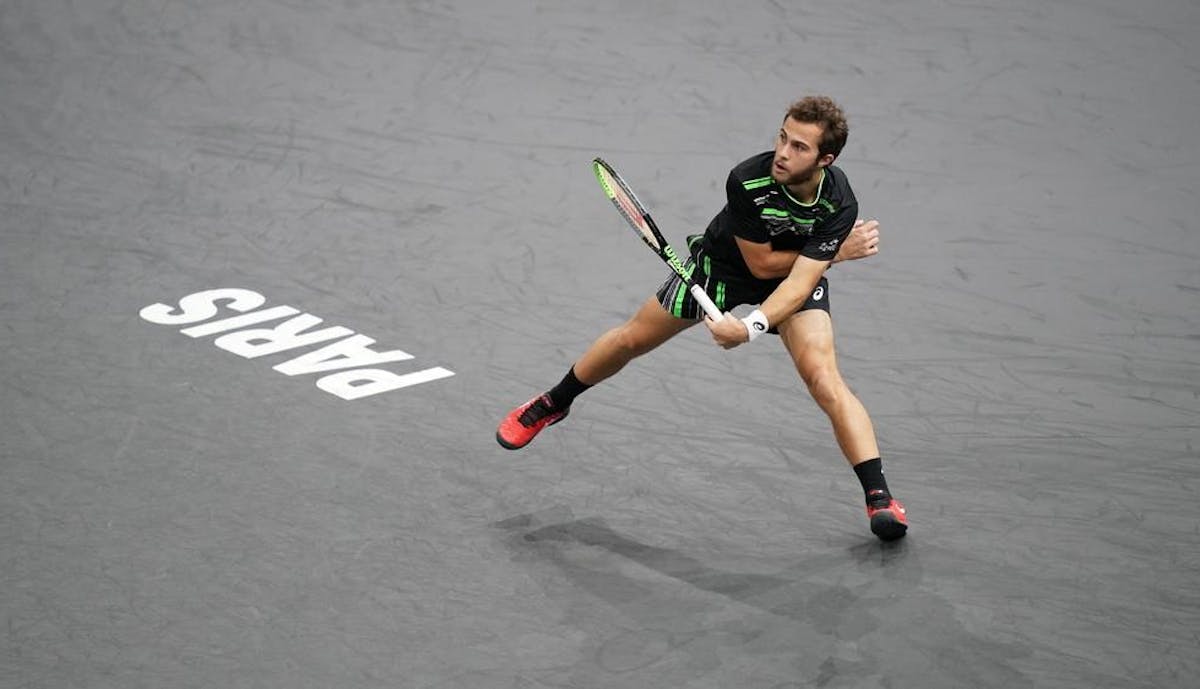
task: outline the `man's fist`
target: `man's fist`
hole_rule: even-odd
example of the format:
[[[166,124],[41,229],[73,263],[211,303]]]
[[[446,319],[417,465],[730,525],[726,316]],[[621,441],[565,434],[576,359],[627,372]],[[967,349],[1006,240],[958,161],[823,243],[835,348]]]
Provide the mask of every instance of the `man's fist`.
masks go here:
[[[873,256],[879,252],[880,228],[878,221],[874,220],[858,220],[843,243],[836,256],[834,261],[854,260]]]

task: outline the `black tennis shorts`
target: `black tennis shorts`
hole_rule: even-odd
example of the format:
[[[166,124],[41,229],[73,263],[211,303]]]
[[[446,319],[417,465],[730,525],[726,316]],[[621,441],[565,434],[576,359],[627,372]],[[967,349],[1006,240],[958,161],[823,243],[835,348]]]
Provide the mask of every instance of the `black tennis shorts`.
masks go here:
[[[704,290],[721,311],[728,311],[739,305],[757,305],[762,303],[778,285],[778,281],[764,281],[750,284],[740,281],[723,281],[712,275],[710,261],[701,258],[703,265],[698,265],[694,257],[689,257],[684,266],[691,275],[694,282]],[[662,307],[676,317],[692,320],[701,320],[704,316],[703,310],[695,301],[682,278],[672,271],[669,278],[658,289],[657,298]],[[796,312],[814,309],[830,312],[828,279],[822,276],[809,297]],[[769,332],[778,333],[774,326]]]

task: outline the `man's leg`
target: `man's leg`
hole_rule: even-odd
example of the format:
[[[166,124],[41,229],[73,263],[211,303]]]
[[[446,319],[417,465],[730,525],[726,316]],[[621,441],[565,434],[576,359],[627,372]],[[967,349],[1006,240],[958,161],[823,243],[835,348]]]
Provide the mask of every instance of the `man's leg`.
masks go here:
[[[647,353],[689,327],[695,325],[699,321],[677,318],[667,312],[655,298],[651,297],[646,300],[632,318],[598,337],[575,364],[573,370],[580,381],[589,386],[594,385],[615,374],[633,359]]]
[[[565,418],[574,399],[579,393],[613,375],[635,358],[650,351],[697,322],[689,319],[677,318],[666,311],[655,297],[646,300],[632,318],[598,337],[568,372],[561,382],[549,391],[512,410],[499,426],[496,436],[498,442],[507,449],[518,449],[525,446],[543,429]]]
[[[835,437],[843,454],[862,483],[873,533],[885,540],[893,540],[904,535],[908,525],[903,506],[891,497],[882,473],[882,462],[872,422],[865,408],[843,380],[837,366],[832,323],[829,313],[819,309],[809,309],[792,315],[777,327],[797,370],[814,400],[830,419]]]
[[[831,318],[827,312],[817,309],[810,309],[793,315],[778,326],[780,336],[792,359],[797,370],[815,401],[831,420],[835,437],[846,459],[852,466],[880,455],[872,423],[866,409],[844,382],[837,366]]]

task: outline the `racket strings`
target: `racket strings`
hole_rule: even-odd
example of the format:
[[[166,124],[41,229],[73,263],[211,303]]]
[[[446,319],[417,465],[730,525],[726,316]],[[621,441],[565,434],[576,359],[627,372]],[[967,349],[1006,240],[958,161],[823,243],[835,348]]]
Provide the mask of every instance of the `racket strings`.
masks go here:
[[[621,211],[637,229],[647,242],[656,248],[660,248],[657,240],[637,205],[619,187],[615,189],[614,200],[618,207]]]
[[[645,217],[645,213],[638,202],[622,183],[605,165],[597,164],[595,167],[598,177],[616,208],[637,231],[648,244],[656,250],[661,250],[662,246]]]

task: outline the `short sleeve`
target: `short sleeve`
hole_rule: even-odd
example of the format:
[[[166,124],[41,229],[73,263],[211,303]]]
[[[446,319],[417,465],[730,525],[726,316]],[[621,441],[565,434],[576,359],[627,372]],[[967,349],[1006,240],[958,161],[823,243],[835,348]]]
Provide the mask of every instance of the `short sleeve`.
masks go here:
[[[850,233],[857,218],[857,203],[852,203],[842,207],[818,228],[805,244],[801,251],[802,255],[818,261],[828,261],[833,259],[841,245]]]

